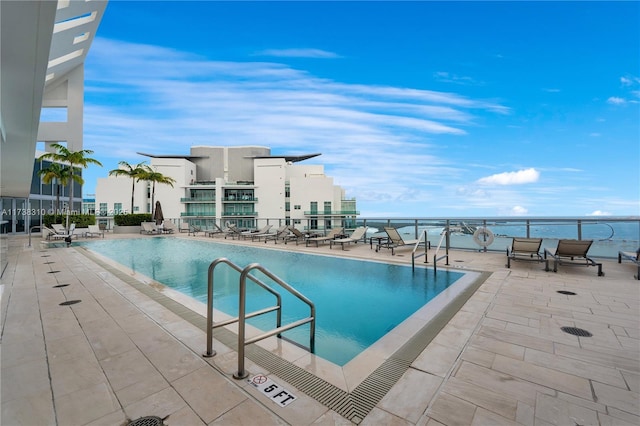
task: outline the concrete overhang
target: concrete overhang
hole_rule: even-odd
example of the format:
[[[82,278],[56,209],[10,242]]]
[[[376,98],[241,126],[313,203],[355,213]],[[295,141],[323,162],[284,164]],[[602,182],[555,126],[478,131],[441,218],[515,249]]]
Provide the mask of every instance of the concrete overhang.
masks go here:
[[[1,196],[29,197],[37,135],[54,24],[55,20],[57,3],[50,1],[0,1],[0,112],[2,123],[2,139],[0,143],[0,192]]]
[[[45,91],[53,89],[65,80],[65,75],[83,64],[107,5],[107,1],[72,1],[68,0],[50,1],[11,1],[1,0],[0,5],[0,122],[2,131],[0,145],[0,195],[10,197],[29,197],[40,118]]]

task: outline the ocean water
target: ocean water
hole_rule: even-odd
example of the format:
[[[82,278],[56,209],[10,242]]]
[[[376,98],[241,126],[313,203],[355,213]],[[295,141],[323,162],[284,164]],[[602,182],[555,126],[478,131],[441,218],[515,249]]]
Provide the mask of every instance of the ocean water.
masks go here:
[[[619,251],[636,251],[640,246],[640,222],[620,222],[590,221],[584,220],[581,226],[581,240],[589,239],[594,241],[589,253],[593,257],[616,258]],[[529,236],[535,238],[543,238],[542,251],[546,248],[552,249],[556,247],[558,239],[578,239],[578,229],[577,222],[563,222],[559,221],[529,225]],[[526,222],[522,221],[505,222],[501,223],[490,223],[486,226],[495,235],[494,242],[486,249],[491,250],[505,250],[511,243],[513,237],[525,237],[527,233]],[[479,249],[471,234],[453,233],[450,237],[450,248]],[[446,245],[441,235],[444,227],[439,225],[431,226],[418,226],[419,235],[424,229],[428,231],[428,238],[433,248]],[[415,226],[407,226],[397,227],[400,234],[407,239],[415,239]],[[374,235],[381,235],[385,232],[381,229]]]

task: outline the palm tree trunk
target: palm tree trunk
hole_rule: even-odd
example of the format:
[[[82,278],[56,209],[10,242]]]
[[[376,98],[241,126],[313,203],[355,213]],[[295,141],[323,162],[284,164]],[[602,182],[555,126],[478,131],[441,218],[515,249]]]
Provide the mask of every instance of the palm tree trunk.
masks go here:
[[[61,183],[57,182],[56,183],[56,201],[54,215],[54,220],[57,224],[57,216],[59,215],[60,211],[59,206],[60,208]]]
[[[155,182],[156,181],[152,182],[152,194],[151,201],[152,219],[153,217],[153,216],[155,208],[155,200],[154,202],[155,196]]]
[[[74,187],[74,174],[73,163],[71,163],[70,166],[70,178],[69,182],[70,188],[69,201],[67,211],[66,221],[66,225],[67,233],[69,232],[70,226],[70,211],[73,205]]]
[[[132,186],[131,203],[131,209],[130,214],[133,214],[134,212],[134,200],[135,182],[135,178],[132,178]]]

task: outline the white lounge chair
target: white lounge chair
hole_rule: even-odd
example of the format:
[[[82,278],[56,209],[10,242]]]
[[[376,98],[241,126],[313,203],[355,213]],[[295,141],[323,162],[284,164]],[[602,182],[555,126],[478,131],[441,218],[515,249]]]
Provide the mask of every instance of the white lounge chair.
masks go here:
[[[67,230],[66,229],[63,225],[59,224],[51,224],[51,228],[58,234],[67,234]]]
[[[376,249],[377,252],[380,247],[390,248],[393,256],[395,253],[395,249],[400,247],[407,246],[414,246],[419,243],[424,244],[425,243],[415,239],[411,240],[407,240],[403,239],[396,229],[392,227],[384,227],[385,232],[386,232],[389,240],[385,243],[379,244]]]
[[[289,241],[295,241],[297,246],[300,241],[305,241],[309,238],[313,237],[312,235],[308,234],[304,234],[296,228],[294,226],[290,226],[289,229],[290,230],[290,234],[286,235],[283,239],[286,245]]]
[[[345,244],[356,243],[362,240],[364,241],[365,237],[368,227],[362,226],[357,228],[356,228],[350,236],[345,238],[337,238],[330,241],[330,247],[331,249],[333,244],[341,244],[344,251]]]
[[[284,239],[290,233],[288,225],[282,225],[277,229],[275,233],[269,233],[252,237],[253,242],[257,238],[258,241],[264,237],[265,244],[268,240],[273,239],[276,244],[279,239]]]
[[[339,227],[330,230],[326,236],[321,236],[311,237],[304,240],[307,247],[310,242],[315,242],[317,248],[320,242],[324,242],[332,240],[338,237],[343,234],[345,228]]]
[[[622,263],[622,260],[628,260],[635,263],[637,267],[637,274],[633,276],[635,279],[640,280],[640,248],[635,252],[630,252],[620,251],[618,254],[618,263]]]
[[[173,222],[169,221],[164,221],[163,224],[163,232],[166,233],[173,233],[178,229]]]
[[[103,239],[104,237],[104,231],[100,230],[98,225],[88,225],[88,229],[85,234],[87,237],[102,236]]]
[[[140,233],[145,234],[158,234],[159,232],[157,227],[155,223],[153,222],[142,222],[141,225],[141,229]]]
[[[241,233],[239,237],[246,239],[250,238],[253,240],[254,237],[263,235],[267,234],[272,227],[273,226],[269,224],[258,230],[254,230],[244,231]]]
[[[53,229],[50,228],[46,226],[43,226],[43,237],[48,240],[61,240],[66,238],[70,236],[71,235],[66,234],[62,234],[57,232]]]

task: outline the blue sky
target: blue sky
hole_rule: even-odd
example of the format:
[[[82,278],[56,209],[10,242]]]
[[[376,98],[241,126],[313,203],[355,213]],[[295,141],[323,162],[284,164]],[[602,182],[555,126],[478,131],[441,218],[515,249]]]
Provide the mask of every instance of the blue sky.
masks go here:
[[[269,145],[273,155],[323,153],[307,163],[324,164],[326,173],[356,201],[363,217],[407,217],[640,215],[640,2],[187,2],[110,1],[85,64],[85,149],[92,149],[105,168],[90,167],[85,173],[85,195],[94,192],[97,177],[106,177],[121,159],[135,164],[146,159],[135,153],[188,154],[191,145]]]

